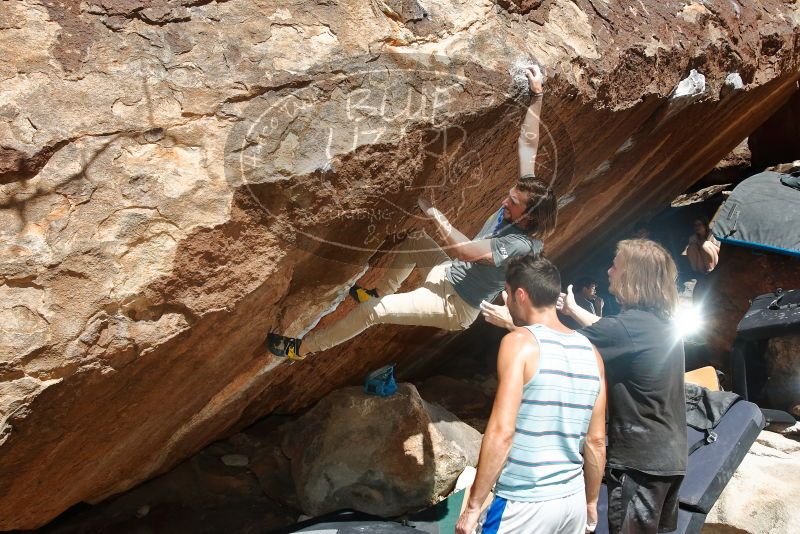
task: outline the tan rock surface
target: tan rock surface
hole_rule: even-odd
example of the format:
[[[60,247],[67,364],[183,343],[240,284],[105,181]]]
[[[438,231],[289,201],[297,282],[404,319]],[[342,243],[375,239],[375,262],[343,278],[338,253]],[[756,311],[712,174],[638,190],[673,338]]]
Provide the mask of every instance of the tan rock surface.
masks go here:
[[[763,431],[742,462],[708,516],[702,532],[706,534],[783,534],[796,531],[800,520],[800,511],[795,504],[800,496],[800,483],[796,475],[800,470],[800,443],[772,432]]]
[[[552,72],[543,119],[547,131],[540,156],[542,175],[553,180],[563,208],[558,235],[547,244],[549,253],[569,265],[592,243],[634,219],[638,211],[663,205],[696,180],[787,99],[798,77],[800,7],[777,0],[753,5],[642,1],[635,6],[560,0],[532,3],[431,1],[307,2],[288,0],[100,0],[62,2],[25,0],[0,5],[0,248],[0,529],[38,527],[78,501],[97,502],[169,468],[210,442],[273,410],[295,411],[389,360],[408,361],[421,341],[436,337],[431,329],[380,328],[339,349],[294,366],[265,356],[260,343],[269,328],[301,333],[333,307],[388,235],[425,224],[416,219],[415,199],[424,187],[466,233],[474,231],[516,177],[515,142],[522,110],[507,72],[516,62],[534,55]],[[669,97],[692,68],[705,76],[705,91],[697,96]],[[739,72],[745,86],[720,98],[727,74]]]

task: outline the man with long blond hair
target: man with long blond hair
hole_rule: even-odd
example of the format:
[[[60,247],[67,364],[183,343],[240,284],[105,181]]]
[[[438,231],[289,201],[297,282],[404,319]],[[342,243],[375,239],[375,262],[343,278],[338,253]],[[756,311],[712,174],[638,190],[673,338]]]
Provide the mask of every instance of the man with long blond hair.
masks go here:
[[[677,304],[677,270],[673,259],[661,245],[646,239],[632,239],[619,242],[612,267],[608,270],[611,291],[623,309],[616,315],[600,318],[577,305],[570,285],[566,295],[561,294],[562,311],[573,318],[583,327],[580,331],[599,351],[605,364],[610,408],[609,413],[606,477],[609,496],[609,529],[611,533],[634,533],[641,534],[672,531],[677,528],[678,492],[687,465],[687,448],[684,391],[684,354],[682,340],[674,333],[670,319]]]

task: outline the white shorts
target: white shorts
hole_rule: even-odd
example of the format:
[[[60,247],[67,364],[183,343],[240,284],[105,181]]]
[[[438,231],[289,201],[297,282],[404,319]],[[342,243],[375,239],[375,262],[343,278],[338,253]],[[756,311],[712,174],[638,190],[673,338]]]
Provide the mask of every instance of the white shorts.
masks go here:
[[[585,492],[581,491],[568,497],[540,502],[532,502],[512,501],[496,496],[479,521],[477,534],[517,534],[526,533],[549,534],[585,534],[587,517]]]

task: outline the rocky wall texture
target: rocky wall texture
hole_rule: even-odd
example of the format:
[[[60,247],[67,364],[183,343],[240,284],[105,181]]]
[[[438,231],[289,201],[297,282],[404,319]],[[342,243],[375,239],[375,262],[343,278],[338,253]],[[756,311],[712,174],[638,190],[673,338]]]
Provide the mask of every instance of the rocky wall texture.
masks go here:
[[[800,512],[793,505],[800,493],[796,477],[786,477],[787,473],[797,472],[800,467],[800,443],[776,433],[763,431],[744,458],[707,517],[702,534],[778,534],[795,531]]]
[[[785,105],[781,108],[760,127],[749,136],[748,145],[752,154],[752,167],[761,168],[773,165],[791,162],[800,159],[800,91],[798,89]]]
[[[707,310],[707,323],[703,328],[702,337],[717,359],[714,363],[721,368],[728,368],[728,358],[735,339],[737,326],[750,306],[750,301],[760,295],[773,292],[779,288],[787,290],[800,287],[800,260],[786,255],[754,251],[746,248],[722,244],[718,266],[710,273],[699,281],[695,291]]]
[[[97,502],[172,467],[208,443],[270,412],[294,412],[387,361],[408,362],[423,341],[428,352],[440,339],[432,329],[376,328],[351,343],[293,366],[266,355],[261,344],[267,330],[302,333],[333,308],[370,261],[380,268],[391,236],[427,224],[417,217],[415,199],[424,192],[467,234],[476,230],[517,176],[515,145],[524,99],[508,73],[534,57],[549,68],[539,174],[552,181],[562,207],[557,235],[547,243],[547,252],[566,266],[641,212],[665,204],[701,176],[786,101],[798,78],[800,8],[793,2],[766,0],[760,4],[652,1],[620,6],[587,0],[534,2],[221,0],[138,0],[40,1],[0,2],[0,287],[0,529],[36,528],[79,501]]]

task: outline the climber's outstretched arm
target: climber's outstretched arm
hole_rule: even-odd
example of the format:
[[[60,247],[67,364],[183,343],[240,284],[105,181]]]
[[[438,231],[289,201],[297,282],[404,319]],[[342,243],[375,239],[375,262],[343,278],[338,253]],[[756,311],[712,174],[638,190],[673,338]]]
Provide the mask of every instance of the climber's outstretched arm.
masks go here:
[[[539,130],[543,91],[543,76],[538,66],[534,66],[525,71],[528,79],[531,95],[530,103],[524,118],[518,142],[518,151],[520,163],[520,176],[535,175],[535,163],[539,142]]]
[[[493,262],[490,240],[471,240],[457,229],[453,227],[444,214],[434,207],[423,197],[418,198],[418,204],[423,213],[434,221],[443,244],[442,248],[451,258],[471,262]]]

